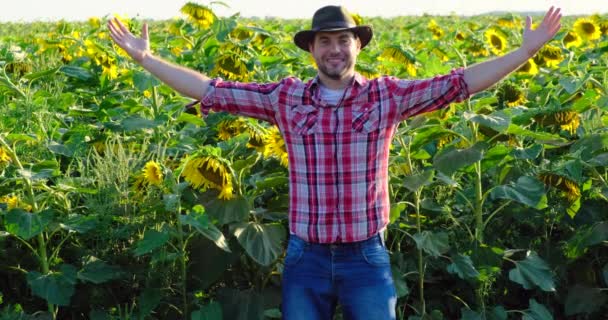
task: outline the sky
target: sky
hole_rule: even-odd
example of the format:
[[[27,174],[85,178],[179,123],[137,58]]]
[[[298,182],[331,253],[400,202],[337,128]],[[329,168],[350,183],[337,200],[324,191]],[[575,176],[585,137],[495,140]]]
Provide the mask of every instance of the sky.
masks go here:
[[[495,11],[520,12],[544,12],[552,5],[562,8],[563,15],[587,15],[597,13],[608,13],[608,0],[555,0],[551,1],[539,0],[502,0],[498,1],[480,0],[353,0],[347,1],[337,0],[331,1],[309,0],[222,0],[228,7],[212,3],[211,8],[220,16],[226,16],[238,13],[246,17],[263,17],[272,16],[286,18],[303,18],[310,19],[316,9],[329,4],[343,5],[350,11],[365,17],[377,16],[388,17],[402,15],[420,15],[424,14],[441,15],[453,14],[466,16]],[[181,16],[179,9],[189,1],[179,0],[0,0],[0,2],[11,3],[3,5],[0,11],[0,22],[13,21],[29,22],[34,21],[53,21],[62,19],[70,21],[84,20],[92,16],[102,17],[113,14],[150,19],[169,19]],[[213,1],[191,0],[204,5],[209,5]]]

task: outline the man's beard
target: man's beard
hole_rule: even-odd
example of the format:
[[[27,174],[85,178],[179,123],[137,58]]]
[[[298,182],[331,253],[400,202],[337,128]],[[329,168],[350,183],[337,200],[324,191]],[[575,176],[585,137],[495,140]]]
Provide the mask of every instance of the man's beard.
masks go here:
[[[344,62],[346,63],[342,69],[330,70],[327,66],[326,64],[317,64],[318,66],[319,71],[329,78],[333,80],[340,80],[344,78],[344,77],[354,64],[352,60],[348,59]]]

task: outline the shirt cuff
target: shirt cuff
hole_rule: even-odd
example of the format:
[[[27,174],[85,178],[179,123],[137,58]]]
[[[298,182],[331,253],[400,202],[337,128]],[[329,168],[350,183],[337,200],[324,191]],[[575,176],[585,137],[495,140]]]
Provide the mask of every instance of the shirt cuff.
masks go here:
[[[455,87],[460,88],[460,93],[457,98],[455,102],[460,102],[470,97],[470,92],[467,84],[464,79],[464,67],[459,67],[461,68],[454,69],[451,71],[452,79],[452,83]]]

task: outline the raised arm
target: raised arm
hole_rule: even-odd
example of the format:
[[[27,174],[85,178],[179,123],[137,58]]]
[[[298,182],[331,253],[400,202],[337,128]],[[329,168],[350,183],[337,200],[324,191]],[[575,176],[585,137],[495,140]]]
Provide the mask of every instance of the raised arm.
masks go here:
[[[526,19],[526,23],[523,35],[523,41],[521,46],[517,49],[501,57],[470,66],[464,70],[464,79],[471,94],[484,90],[493,85],[525,63],[529,59],[546,43],[553,38],[560,28],[561,13],[559,8],[551,7],[545,16],[541,24],[534,30],[531,29],[532,20],[529,15]]]
[[[181,94],[201,101],[206,94],[210,81],[208,77],[196,71],[171,63],[153,55],[150,50],[148,31],[148,25],[144,24],[142,28],[142,38],[136,38],[118,19],[114,18],[108,22],[108,27],[110,31],[110,35],[117,45],[127,52],[133,59],[149,72]]]

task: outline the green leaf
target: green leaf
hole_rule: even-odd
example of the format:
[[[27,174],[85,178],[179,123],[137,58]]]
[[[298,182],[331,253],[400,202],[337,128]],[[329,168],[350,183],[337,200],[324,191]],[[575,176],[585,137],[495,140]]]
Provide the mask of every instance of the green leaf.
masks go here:
[[[269,177],[262,180],[256,182],[256,187],[260,190],[265,190],[271,188],[288,186],[289,178],[285,176],[276,176],[274,177]]]
[[[49,303],[64,306],[68,306],[75,289],[75,281],[72,277],[72,272],[76,273],[74,266],[63,266],[62,271],[60,272],[52,272],[46,275],[44,275],[34,271],[28,272],[26,278],[28,284],[32,290],[33,294],[44,299]]]
[[[585,253],[588,247],[602,243],[608,239],[608,222],[600,222],[590,227],[584,227],[577,231],[573,237],[566,242],[565,251],[567,257],[571,259],[576,259]]]
[[[75,214],[69,214],[67,218],[65,218],[63,222],[59,224],[61,228],[71,231],[79,233],[85,233],[97,227],[97,218],[94,216],[86,216]]]
[[[169,241],[170,235],[166,232],[160,232],[153,229],[149,229],[145,231],[143,239],[136,243],[136,247],[134,251],[135,256],[140,256],[144,254],[148,253],[162,246]]]
[[[199,116],[187,113],[183,112],[185,113],[182,113],[178,116],[177,121],[180,122],[189,123],[197,126],[201,126],[201,127],[206,125],[206,122],[200,117]]]
[[[476,270],[470,257],[459,253],[452,257],[452,264],[448,265],[447,270],[449,273],[456,274],[462,279],[472,278],[476,278],[479,276],[479,272]]]
[[[585,162],[590,165],[595,167],[600,166],[608,166],[608,152],[604,153],[602,153],[597,155],[590,159]]]
[[[209,215],[212,219],[217,220],[219,226],[221,226],[235,222],[242,222],[247,221],[251,208],[247,199],[242,196],[238,196],[230,200],[221,200],[216,198],[206,205]]]
[[[393,204],[391,205],[390,214],[390,222],[391,224],[395,222],[400,216],[404,209],[405,210],[407,208],[407,204],[402,202],[401,203]]]
[[[269,309],[264,311],[264,316],[271,319],[282,319],[282,314],[280,310],[276,308],[272,308],[274,309]]]
[[[53,75],[58,72],[58,70],[61,68],[51,68],[51,69],[35,72],[30,73],[22,77],[31,81],[37,80],[39,78],[49,75]]]
[[[237,224],[234,233],[242,247],[243,247],[250,257],[263,266],[267,266],[274,262],[279,257],[283,250],[283,243],[286,237],[286,232],[284,228],[281,224],[262,224],[254,222],[250,222],[248,223],[241,223]]]
[[[171,212],[177,212],[180,202],[179,203],[180,197],[178,194],[164,194],[163,197],[163,203],[166,211]]]
[[[561,146],[569,144],[569,143],[566,139],[561,137],[557,134],[553,134],[545,132],[537,132],[525,129],[519,126],[512,123],[507,131],[508,134],[512,134],[521,137],[528,137],[536,140],[538,143]]]
[[[150,74],[151,73],[140,71],[135,71],[133,74],[133,82],[135,87],[141,92],[152,88],[152,87],[160,85],[161,83],[158,79]]]
[[[46,227],[52,220],[52,211],[44,211],[40,213],[31,213],[19,208],[15,208],[6,213],[6,231],[22,239],[27,240],[43,232]]]
[[[551,314],[544,305],[537,303],[534,299],[530,299],[529,301],[530,307],[529,311],[525,311],[522,320],[553,320],[553,316]]]
[[[479,313],[475,311],[468,308],[461,308],[461,313],[462,315],[460,319],[463,320],[484,320],[484,317]]]
[[[513,157],[517,159],[532,160],[538,158],[538,157],[541,153],[544,147],[540,144],[535,144],[531,147],[527,148],[517,148],[513,149],[512,153]]]
[[[207,215],[202,212],[194,210],[194,211],[187,215],[180,215],[179,219],[180,219],[183,224],[189,225],[193,227],[202,235],[215,243],[219,247],[227,252],[231,252],[229,248],[228,244],[224,236],[220,230],[216,226],[209,222]]]
[[[473,164],[478,161],[482,160],[485,152],[488,146],[486,142],[480,142],[467,149],[457,149],[453,146],[447,147],[440,153],[434,157],[433,162],[436,169],[441,171],[447,175],[450,175],[462,168]]]
[[[71,78],[74,78],[83,81],[88,81],[93,79],[94,75],[87,69],[80,67],[66,65],[68,66],[64,66],[60,67],[59,72]]]
[[[495,306],[497,307],[492,308],[486,315],[487,320],[507,320],[508,318],[508,314],[504,307],[500,306]]]
[[[83,268],[77,273],[77,278],[83,281],[87,281],[96,284],[104,283],[110,280],[119,278],[121,275],[120,268],[116,266],[112,266],[101,260],[91,260],[89,263],[85,264]]]
[[[191,315],[191,320],[222,320],[223,318],[221,306],[218,302],[212,302],[208,304],[195,311]]]
[[[409,191],[414,192],[418,191],[421,188],[431,183],[434,176],[435,170],[426,170],[421,173],[404,177],[403,182],[404,185]]]
[[[74,151],[67,146],[65,145],[54,142],[51,142],[48,146],[47,148],[52,152],[55,154],[62,155],[67,157],[71,157],[74,155]]]
[[[391,265],[392,278],[394,279],[394,283],[398,299],[399,298],[409,295],[410,291],[406,281],[405,280],[399,268],[395,265]]]
[[[508,129],[511,122],[511,117],[503,111],[500,110],[488,115],[465,112],[464,117],[468,120],[482,125],[490,128],[499,133],[504,133]]]
[[[139,307],[139,315],[138,319],[145,319],[160,303],[161,299],[163,295],[160,289],[154,288],[147,288],[138,296],[137,303]]]
[[[121,123],[122,127],[127,131],[135,131],[144,129],[148,129],[155,128],[161,124],[156,122],[155,121],[137,116],[131,116],[124,119]]]
[[[516,183],[511,183],[508,185],[502,185],[494,187],[491,192],[491,197],[494,199],[505,199],[512,200],[533,208],[541,209],[544,204],[543,199],[546,197],[544,184],[536,178],[527,176],[523,176],[518,179]]]
[[[436,257],[448,251],[449,249],[449,241],[447,233],[443,232],[434,233],[430,231],[422,231],[421,233],[417,233],[413,235],[413,237],[417,245],[417,248],[423,250],[429,254]]]
[[[537,286],[544,291],[549,291],[547,292],[555,291],[555,286],[553,276],[550,269],[546,263],[534,252],[529,251],[527,257],[521,261],[515,261],[515,268],[510,270],[509,275],[509,279],[522,285],[526,289],[532,289]]]
[[[579,78],[573,77],[564,77],[559,79],[559,82],[562,87],[570,94],[574,94],[581,86],[583,82]]]
[[[588,315],[596,311],[603,306],[605,306],[608,298],[599,288],[590,288],[579,285],[575,285],[574,287],[569,288],[565,303],[565,310],[566,316],[572,316],[572,315],[584,313]]]

